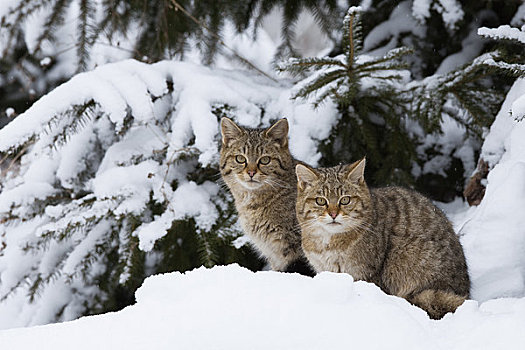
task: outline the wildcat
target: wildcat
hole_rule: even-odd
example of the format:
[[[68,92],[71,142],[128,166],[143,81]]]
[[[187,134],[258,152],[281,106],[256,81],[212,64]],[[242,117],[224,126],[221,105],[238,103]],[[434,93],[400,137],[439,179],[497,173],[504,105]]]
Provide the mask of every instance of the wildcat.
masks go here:
[[[387,293],[402,297],[426,311],[431,318],[438,319],[455,310],[469,295],[470,283],[463,251],[450,223],[442,212],[426,198],[419,193],[399,187],[369,189],[364,180],[365,158],[352,164],[326,168],[313,169],[303,165],[297,165],[298,191],[296,208],[298,220],[302,230],[302,247],[307,258],[317,272],[326,271],[350,273],[355,279],[374,283]]]
[[[288,121],[282,118],[267,129],[241,127],[225,116],[221,121],[222,145],[220,155],[220,171],[223,179],[233,195],[241,226],[257,250],[269,263],[272,270],[294,272],[312,276],[313,272],[302,252],[300,230],[295,214],[296,184],[295,166],[298,162],[293,159],[288,146]]]

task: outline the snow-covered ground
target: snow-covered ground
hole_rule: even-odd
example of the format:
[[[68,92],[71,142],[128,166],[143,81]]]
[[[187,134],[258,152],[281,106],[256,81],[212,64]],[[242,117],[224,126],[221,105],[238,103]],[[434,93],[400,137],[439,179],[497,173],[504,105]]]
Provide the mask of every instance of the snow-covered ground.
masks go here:
[[[27,328],[0,330],[1,349],[172,349],[347,349],[351,348],[384,349],[523,349],[525,342],[525,199],[525,124],[509,118],[509,110],[514,115],[522,113],[520,100],[525,90],[525,80],[518,80],[509,93],[483,146],[482,155],[490,164],[492,169],[486,182],[487,188],[485,197],[479,206],[470,208],[460,200],[442,207],[453,221],[464,247],[472,283],[471,298],[455,312],[438,321],[430,320],[425,313],[403,299],[385,294],[372,284],[352,281],[351,275],[324,273],[314,278],[275,272],[252,272],[234,265],[209,269],[201,268],[184,274],[174,273],[150,277],[136,293],[137,303],[119,312],[82,318],[74,321]]]
[[[0,332],[1,349],[77,349],[124,349],[128,350],[159,349],[332,349],[522,349],[525,342],[525,299],[509,299],[491,300],[480,305],[475,301],[468,301],[452,314],[439,321],[430,320],[424,312],[400,298],[386,295],[373,284],[353,281],[349,275],[324,273],[312,278],[299,275],[274,272],[252,272],[236,265],[211,268],[200,268],[184,274],[173,273],[149,277],[136,294],[137,303],[119,312],[82,318],[74,321],[25,329],[13,329]]]
[[[470,208],[460,200],[443,206],[461,239],[465,251],[472,283],[471,300],[440,321],[430,320],[424,312],[402,299],[386,295],[371,283],[353,282],[350,275],[325,273],[314,278],[274,272],[251,272],[235,265],[153,276],[147,279],[136,295],[137,303],[121,311],[57,324],[0,331],[0,350],[25,349],[287,349],[524,349],[525,343],[525,121],[518,122],[509,115],[519,118],[525,115],[525,80],[518,80],[509,93],[484,143],[481,155],[491,166],[485,197],[479,206]],[[336,118],[334,106],[330,104],[314,112],[307,102],[289,101],[289,87],[224,70],[212,70],[187,63],[160,63],[148,66],[130,60],[90,72],[74,79],[37,104],[25,116],[33,115],[30,123],[20,118],[18,131],[23,133],[0,138],[0,146],[6,148],[40,131],[46,123],[44,109],[59,112],[76,102],[94,98],[110,116],[123,119],[128,108],[151,123],[164,118],[176,123],[166,134],[173,138],[172,148],[185,146],[183,140],[196,136],[196,146],[202,153],[201,162],[207,163],[217,156],[214,141],[217,137],[216,117],[209,112],[219,96],[227,96],[218,100],[236,108],[236,119],[246,125],[267,125],[270,119],[286,115],[291,125],[290,146],[298,158],[315,164],[319,157],[315,146],[319,140],[326,139]],[[66,297],[82,301],[75,285],[62,293],[54,289],[49,295],[53,297],[23,307],[12,301],[25,300],[24,291],[10,300],[11,304],[0,309],[0,318],[7,326],[24,322],[44,323],[54,316]],[[254,45],[246,36],[232,36],[228,42],[264,70],[270,70],[277,34],[268,29],[280,27],[270,20]],[[57,183],[41,165],[58,166],[61,158],[52,163],[35,150],[44,149],[45,136],[27,159],[37,159],[22,181],[13,181],[13,187],[40,182]],[[419,30],[415,20],[407,21],[402,10],[410,4],[404,1],[388,23],[373,32],[364,44],[373,47],[396,29]],[[10,274],[19,276],[31,262],[25,255],[16,255],[15,259],[0,261],[0,272],[5,270],[0,291],[16,281]],[[462,63],[458,59],[478,55],[479,42],[468,39],[461,55],[453,57],[440,67],[440,71],[447,71]],[[65,161],[56,174],[64,187],[73,187],[80,171],[73,162]],[[130,158],[134,155],[124,140],[112,145],[102,171],[122,161],[124,145]],[[81,141],[89,142],[89,127],[87,133],[77,135],[62,160],[74,160],[71,154],[91,151]],[[427,17],[431,1],[413,1],[412,9],[415,19],[421,21]],[[27,227],[29,221],[23,221],[18,232],[10,226],[11,239],[21,240],[22,234],[36,236]],[[146,251],[164,231],[150,227],[157,236],[138,235]],[[114,183],[93,181],[88,183],[101,191],[122,189]],[[181,197],[195,196],[196,184],[188,182],[180,186]],[[193,217],[202,212],[202,204],[198,211],[189,206],[176,211]],[[313,55],[329,51],[332,44],[323,39],[326,45],[304,54]],[[169,97],[166,93],[166,76],[175,81],[176,89]],[[460,17],[447,17],[444,10],[443,16],[448,28],[453,28]],[[129,138],[154,140],[150,134],[135,131]],[[184,179],[186,168],[171,167],[173,173]],[[141,152],[147,147],[153,151],[162,146],[140,142]],[[51,219],[55,218],[61,207],[46,210]],[[226,58],[219,58],[218,66],[232,68]],[[107,62],[101,50],[93,64]],[[12,201],[22,201],[21,192],[11,192]],[[311,40],[320,33],[307,33],[298,39]],[[138,92],[129,93],[127,82],[134,82]],[[97,74],[104,78],[105,85],[91,78]],[[144,168],[144,181],[149,181],[150,168]],[[177,105],[176,113],[169,117],[170,105]],[[454,134],[446,129],[448,147]],[[455,8],[458,1],[439,1]],[[56,258],[44,259],[43,270]],[[5,190],[1,203],[13,204],[5,200],[10,194]],[[212,219],[212,214],[202,214],[203,222]],[[72,254],[69,261],[80,260],[79,254]],[[71,308],[71,316],[78,315],[79,310]],[[267,112],[261,121],[259,108]],[[100,90],[92,97],[90,87]],[[325,122],[317,123],[321,114]],[[104,124],[96,130],[104,132]],[[108,175],[106,179],[120,178]]]

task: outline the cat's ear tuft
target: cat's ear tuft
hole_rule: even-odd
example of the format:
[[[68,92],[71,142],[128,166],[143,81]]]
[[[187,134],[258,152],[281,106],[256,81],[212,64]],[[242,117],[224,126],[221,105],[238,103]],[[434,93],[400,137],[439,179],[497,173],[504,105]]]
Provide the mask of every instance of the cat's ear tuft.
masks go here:
[[[274,140],[282,147],[287,145],[288,141],[288,135],[289,127],[287,119],[283,118],[272,125],[265,133],[266,136]]]
[[[222,137],[222,141],[223,145],[227,145],[231,140],[236,138],[242,135],[244,132],[237,124],[230,119],[226,117],[222,117],[221,120],[220,124]]]
[[[315,181],[318,177],[314,170],[304,165],[300,164],[296,165],[296,172],[298,183],[298,187],[302,190],[304,190],[307,185],[310,184]]]
[[[366,162],[366,157],[364,157],[364,158],[351,164],[348,166],[349,170],[347,177],[348,180],[354,183],[364,183],[364,173]]]

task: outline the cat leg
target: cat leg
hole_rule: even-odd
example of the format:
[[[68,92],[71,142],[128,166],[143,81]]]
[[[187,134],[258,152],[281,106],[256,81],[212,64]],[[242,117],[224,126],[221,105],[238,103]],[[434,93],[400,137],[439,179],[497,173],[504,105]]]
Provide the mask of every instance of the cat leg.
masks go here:
[[[314,270],[306,258],[306,257],[303,256],[290,263],[286,268],[285,272],[294,273],[298,273],[303,275],[312,277],[316,274]]]
[[[292,260],[281,257],[280,259],[276,259],[273,257],[269,257],[268,259],[272,271],[278,271],[290,273],[298,273],[303,275],[312,277],[316,275],[315,271],[308,261],[303,255]]]
[[[426,289],[407,298],[408,301],[426,311],[430,318],[435,319],[441,319],[446,313],[453,312],[466,300],[466,297],[458,295],[453,292],[438,290]]]

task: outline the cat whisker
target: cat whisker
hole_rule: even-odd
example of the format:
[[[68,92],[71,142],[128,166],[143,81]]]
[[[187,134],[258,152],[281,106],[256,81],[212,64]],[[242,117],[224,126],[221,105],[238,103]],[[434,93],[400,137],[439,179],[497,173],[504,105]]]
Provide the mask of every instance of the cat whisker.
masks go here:
[[[269,185],[273,188],[275,189],[274,185],[278,187],[285,188],[290,188],[290,185],[287,184],[283,181],[276,179],[266,178],[263,182]]]
[[[298,225],[301,230],[306,229],[310,229],[317,225],[317,223],[318,223],[316,219],[309,219],[305,221],[300,225]]]
[[[273,183],[268,179],[266,179],[262,182],[272,187],[272,189],[276,189]]]
[[[281,187],[286,188],[290,188],[293,186],[291,185],[287,182],[283,180],[274,178],[272,179],[270,179],[279,185]]]
[[[374,233],[373,227],[374,226],[367,223],[354,223],[350,226],[351,228],[352,229],[357,231],[361,234],[368,233]]]

